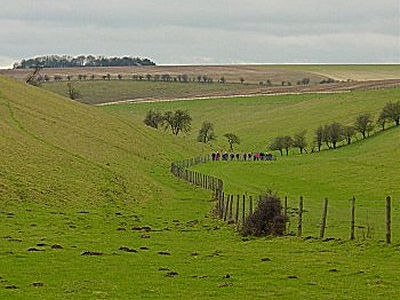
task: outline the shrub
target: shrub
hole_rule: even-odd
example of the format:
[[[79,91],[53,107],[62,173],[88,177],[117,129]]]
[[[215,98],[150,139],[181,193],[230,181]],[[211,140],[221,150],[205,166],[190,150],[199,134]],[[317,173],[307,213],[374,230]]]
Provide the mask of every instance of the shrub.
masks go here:
[[[242,230],[242,235],[265,236],[272,235],[276,236],[280,236],[284,234],[287,221],[288,221],[287,217],[282,214],[282,208],[280,198],[277,196],[272,194],[268,194],[263,196],[254,211],[246,220],[243,225]]]

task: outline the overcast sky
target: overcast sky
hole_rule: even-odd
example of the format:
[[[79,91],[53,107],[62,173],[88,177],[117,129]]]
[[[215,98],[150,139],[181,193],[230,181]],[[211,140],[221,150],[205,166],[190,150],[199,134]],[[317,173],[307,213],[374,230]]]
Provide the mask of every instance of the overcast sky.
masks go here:
[[[287,63],[400,63],[400,0],[208,0],[64,0],[13,0],[0,0],[0,66],[7,66],[18,59],[46,54],[65,54],[128,55],[150,57],[160,64]]]

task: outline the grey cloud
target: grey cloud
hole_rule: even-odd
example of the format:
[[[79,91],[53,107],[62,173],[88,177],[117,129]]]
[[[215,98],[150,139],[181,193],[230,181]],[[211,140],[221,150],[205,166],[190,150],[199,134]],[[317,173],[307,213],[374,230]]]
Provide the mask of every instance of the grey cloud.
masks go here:
[[[175,0],[131,1],[89,0],[73,1],[22,0],[11,2],[0,0],[0,57],[23,57],[51,53],[64,53],[73,54],[88,53],[112,55],[132,54],[153,57],[158,63],[198,63],[273,62],[277,63],[290,62],[400,62],[400,44],[399,39],[400,21],[399,2],[395,0],[367,1],[353,0],[319,1],[315,0],[263,1],[259,0],[249,1],[224,0],[182,1]]]

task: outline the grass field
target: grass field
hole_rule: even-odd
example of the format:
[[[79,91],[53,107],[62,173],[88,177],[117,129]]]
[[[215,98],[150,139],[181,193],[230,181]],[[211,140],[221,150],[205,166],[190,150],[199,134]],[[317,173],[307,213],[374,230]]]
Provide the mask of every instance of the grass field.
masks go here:
[[[298,155],[298,149],[292,149],[290,157],[278,157],[278,162],[255,162],[211,163],[197,167],[203,173],[215,175],[225,180],[226,192],[237,194],[247,193],[254,194],[263,192],[269,189],[276,191],[281,195],[288,195],[292,200],[291,206],[297,206],[298,196],[303,195],[308,200],[309,220],[315,235],[318,230],[323,197],[331,198],[331,233],[341,237],[348,237],[349,225],[349,200],[353,195],[357,196],[359,204],[362,208],[360,212],[360,225],[373,224],[377,236],[384,237],[384,199],[388,194],[397,199],[400,195],[400,190],[396,183],[400,180],[397,170],[400,166],[399,157],[400,128],[393,128],[384,133],[380,133],[363,142],[358,135],[356,144],[333,151],[325,151],[308,155]],[[332,95],[317,95],[273,96],[236,99],[221,99],[205,101],[187,101],[164,103],[125,104],[103,108],[114,113],[128,114],[136,122],[140,122],[148,109],[157,109],[161,111],[180,108],[188,110],[194,118],[193,131],[186,137],[195,140],[198,129],[204,120],[210,121],[215,124],[217,139],[212,145],[213,149],[223,152],[229,150],[223,134],[229,132],[237,133],[242,140],[240,145],[236,146],[236,150],[240,152],[267,150],[267,146],[276,135],[291,135],[304,129],[308,131],[308,140],[312,141],[315,128],[326,123],[337,121],[350,125],[359,113],[369,112],[376,117],[385,103],[400,98],[400,89],[389,89],[381,91],[357,92]]]
[[[219,138],[213,149],[226,147],[220,136],[227,130],[237,132],[243,139],[240,149],[259,150],[276,134],[293,132],[300,128],[312,129],[317,124],[335,119],[348,122],[360,111],[377,111],[386,101],[398,98],[399,89],[338,95],[285,96],[129,105],[98,108],[73,102],[49,92],[0,77],[0,207],[0,299],[202,299],[206,298],[225,299],[305,298],[312,299],[365,299],[396,298],[399,292],[398,263],[398,243],[388,246],[376,240],[358,240],[354,242],[303,240],[291,237],[273,239],[265,238],[244,240],[229,226],[210,217],[209,212],[213,205],[207,192],[190,186],[169,174],[169,162],[209,152],[211,148],[194,142],[195,132],[204,119],[215,122]],[[398,194],[396,169],[398,165],[398,128],[352,146],[311,156],[291,156],[265,168],[261,163],[247,166],[236,164],[199,166],[202,170],[224,176],[230,190],[263,189],[268,186],[294,195],[303,190],[307,200],[306,205],[319,205],[319,195],[334,189],[330,197],[342,200],[348,192],[363,191],[362,185],[371,186],[373,197],[380,198],[380,192]],[[173,137],[164,132],[147,128],[142,124],[144,113],[152,106],[161,109],[187,108],[194,116],[194,133],[184,137]],[[150,226],[153,230],[146,232],[131,229],[140,226]],[[81,255],[85,251],[102,252],[99,256]],[[138,251],[126,252],[118,250],[122,245]],[[355,172],[344,177],[338,170],[343,169]],[[264,185],[263,176],[277,177]],[[62,245],[63,249],[51,249],[54,244]],[[159,251],[167,251],[171,255],[159,255]],[[366,174],[376,180],[372,185]],[[302,173],[294,179],[293,172]],[[28,251],[31,247],[42,251]]]

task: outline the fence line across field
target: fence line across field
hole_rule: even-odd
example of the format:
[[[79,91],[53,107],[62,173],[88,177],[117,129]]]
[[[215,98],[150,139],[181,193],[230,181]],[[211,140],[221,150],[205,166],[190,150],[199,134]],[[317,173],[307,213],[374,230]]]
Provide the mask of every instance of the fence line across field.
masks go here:
[[[197,171],[190,170],[189,168],[199,164],[206,163],[212,160],[210,155],[206,155],[171,163],[171,171],[173,175],[188,182],[193,185],[209,190],[213,193],[216,202],[215,211],[215,215],[222,220],[231,224],[235,224],[239,227],[244,224],[249,216],[253,214],[255,208],[263,196],[259,195],[239,194],[227,194],[224,190],[224,181],[214,176],[203,174]],[[305,224],[304,218],[314,219],[314,225],[319,222],[319,234],[315,235],[322,241],[325,237],[330,228],[342,228],[347,227],[349,232],[348,236],[350,240],[356,239],[356,228],[364,230],[366,226],[356,225],[356,197],[351,197],[349,208],[349,218],[337,222],[333,219],[334,226],[328,227],[329,219],[328,212],[336,210],[335,206],[328,206],[328,198],[324,198],[322,202],[322,208],[320,220],[315,220],[315,216],[310,214],[305,214],[304,204],[305,200],[303,196],[299,196],[297,205],[290,207],[288,196],[284,196],[282,206],[282,214],[288,218],[288,223],[285,229],[285,234],[294,235],[299,237],[303,237],[305,228],[303,226],[311,225],[311,223]],[[386,243],[390,244],[392,241],[392,198],[388,195],[385,200],[385,206],[382,206],[381,216],[385,216],[384,226],[385,238]],[[370,236],[370,227],[368,217],[369,213],[367,208],[367,231],[366,238]],[[343,206],[340,211],[336,211],[337,215],[341,216],[343,212]],[[292,224],[296,224],[296,231],[292,231]],[[336,218],[334,213],[331,218]]]

